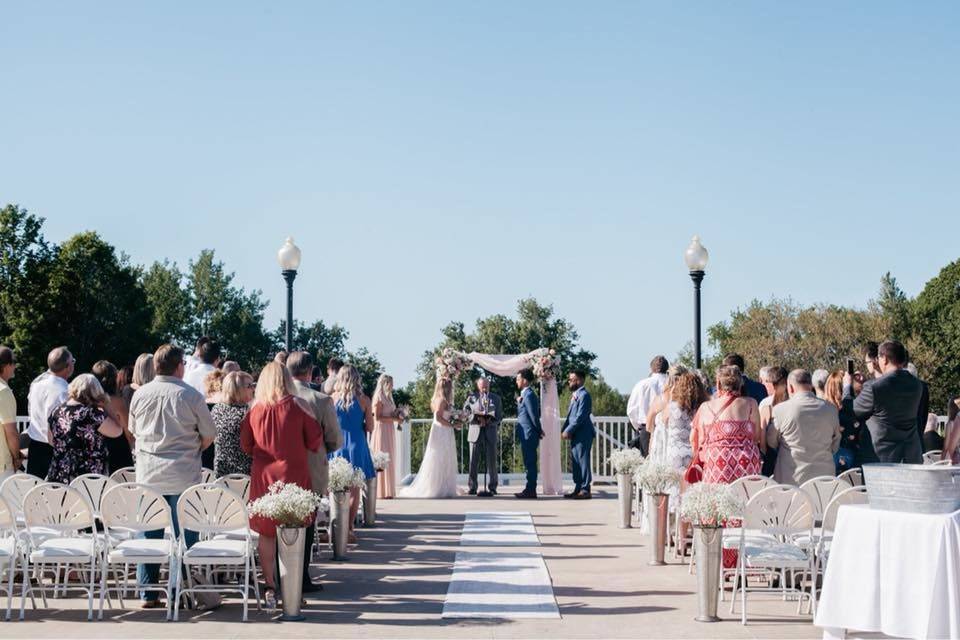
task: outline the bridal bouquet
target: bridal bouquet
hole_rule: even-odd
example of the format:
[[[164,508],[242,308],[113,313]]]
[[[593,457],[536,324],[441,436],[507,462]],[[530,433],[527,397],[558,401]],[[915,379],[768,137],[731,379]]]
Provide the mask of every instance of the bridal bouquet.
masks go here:
[[[529,353],[528,360],[535,376],[541,379],[556,379],[560,374],[560,358],[556,354],[555,350],[551,349],[542,348]]]
[[[347,460],[342,457],[334,457],[329,463],[328,469],[329,479],[329,491],[337,493],[350,490],[350,489],[363,487],[365,483],[365,476],[362,470],[355,467]]]
[[[467,427],[469,424],[473,413],[468,410],[451,410],[449,420],[454,426],[455,428],[459,429]]]
[[[630,448],[624,448],[613,453],[610,457],[610,462],[613,468],[614,474],[634,474],[640,468],[644,461],[644,457],[638,449]]]
[[[464,354],[449,347],[445,347],[435,358],[435,365],[438,377],[442,379],[454,379],[461,373],[469,369],[473,366],[473,362]]]
[[[321,498],[316,494],[293,483],[286,483],[277,481],[270,486],[267,493],[251,503],[248,508],[250,514],[271,520],[281,527],[302,527],[314,514],[321,505]]]
[[[682,518],[690,521],[693,525],[709,527],[722,526],[729,521],[739,517],[743,507],[739,500],[729,490],[728,485],[700,482],[689,487],[681,496],[680,514]]]
[[[665,494],[671,489],[679,485],[682,478],[682,472],[660,462],[646,461],[636,472],[635,479],[645,493],[651,495]]]
[[[381,451],[372,452],[372,460],[374,468],[378,471],[381,471],[385,469],[389,463],[391,458],[389,453]]]
[[[411,406],[404,404],[397,407],[395,412],[395,416],[398,420],[397,429],[398,431],[402,431],[401,424],[408,421],[411,415]]]

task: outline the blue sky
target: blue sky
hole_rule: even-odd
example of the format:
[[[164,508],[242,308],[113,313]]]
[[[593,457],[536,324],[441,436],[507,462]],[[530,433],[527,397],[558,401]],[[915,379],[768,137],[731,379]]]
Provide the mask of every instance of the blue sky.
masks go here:
[[[296,296],[298,318],[341,323],[351,331],[351,346],[367,345],[404,382],[447,322],[513,310],[517,299],[531,294],[574,322],[608,380],[626,392],[657,351],[673,356],[692,336],[691,287],[681,254],[695,232],[712,253],[704,291],[705,323],[716,322],[756,296],[862,305],[876,292],[881,274],[890,269],[911,296],[958,253],[960,182],[960,38],[960,5],[954,2],[437,2],[4,3],[0,9],[0,201],[18,203],[47,218],[47,236],[59,241],[80,230],[95,229],[141,264],[166,257],[183,264],[204,248],[214,248],[245,287],[264,290],[271,327],[283,312],[283,287],[274,252],[292,234],[305,253]]]

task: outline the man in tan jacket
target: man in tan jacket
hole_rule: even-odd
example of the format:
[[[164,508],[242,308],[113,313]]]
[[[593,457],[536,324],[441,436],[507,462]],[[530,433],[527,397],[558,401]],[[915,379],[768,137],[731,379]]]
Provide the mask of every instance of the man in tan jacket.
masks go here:
[[[767,446],[779,449],[773,478],[779,483],[799,486],[804,482],[818,476],[834,476],[836,469],[833,454],[838,450],[841,437],[838,411],[835,406],[816,397],[814,392],[810,373],[800,368],[789,373],[787,384],[790,399],[773,407],[771,423],[767,427],[766,438]]]
[[[332,398],[324,393],[312,389],[309,384],[314,364],[312,356],[307,352],[299,351],[288,354],[286,366],[294,379],[294,395],[304,400],[309,405],[316,420],[320,423],[323,433],[323,442],[316,452],[307,452],[313,491],[325,496],[328,489],[328,470],[327,453],[340,449],[343,445],[343,437]],[[317,591],[322,587],[313,583],[309,576],[310,551],[314,537],[314,527],[308,527],[305,543],[303,584],[304,592]]]

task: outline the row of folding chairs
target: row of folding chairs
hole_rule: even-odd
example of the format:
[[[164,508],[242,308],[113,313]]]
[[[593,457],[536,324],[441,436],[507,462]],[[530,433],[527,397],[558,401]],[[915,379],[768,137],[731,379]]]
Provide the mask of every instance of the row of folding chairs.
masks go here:
[[[228,476],[188,488],[177,501],[177,517],[182,535],[174,535],[172,510],[164,497],[148,486],[92,474],[77,478],[69,485],[43,482],[31,475],[20,473],[7,477],[0,486],[0,579],[6,573],[6,580],[0,590],[7,598],[6,620],[10,620],[16,573],[21,572],[20,619],[24,618],[27,597],[36,609],[35,592],[39,591],[45,608],[47,604],[45,577],[50,570],[54,571],[53,592],[81,591],[88,599],[88,620],[93,620],[94,600],[99,599],[99,619],[111,592],[116,594],[122,608],[124,594],[131,590],[163,591],[167,597],[167,619],[178,619],[181,597],[206,592],[239,593],[243,599],[243,618],[246,622],[251,584],[259,608],[260,598],[256,575],[256,533],[250,530],[246,504],[249,491],[249,477],[241,475]],[[130,568],[140,564],[155,564],[165,570],[166,578],[155,583],[129,582]],[[236,584],[195,584],[192,570],[196,571],[243,573],[243,579]],[[201,540],[187,549],[183,532],[187,530],[196,532]],[[67,578],[72,571],[81,580],[72,582]],[[147,532],[160,532],[162,537],[145,537]]]

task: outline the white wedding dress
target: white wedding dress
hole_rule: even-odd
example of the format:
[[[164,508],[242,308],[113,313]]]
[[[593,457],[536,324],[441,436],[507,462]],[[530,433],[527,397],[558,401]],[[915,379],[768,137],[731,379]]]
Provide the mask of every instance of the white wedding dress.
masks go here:
[[[400,490],[399,497],[427,499],[456,497],[458,493],[457,476],[457,455],[454,429],[441,424],[434,417],[421,465],[412,484]]]

